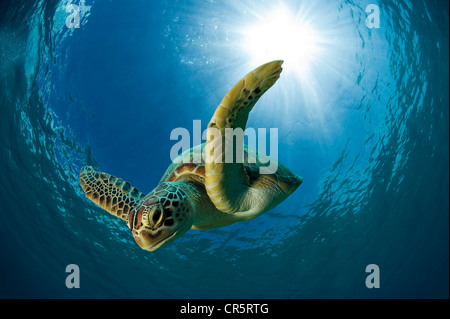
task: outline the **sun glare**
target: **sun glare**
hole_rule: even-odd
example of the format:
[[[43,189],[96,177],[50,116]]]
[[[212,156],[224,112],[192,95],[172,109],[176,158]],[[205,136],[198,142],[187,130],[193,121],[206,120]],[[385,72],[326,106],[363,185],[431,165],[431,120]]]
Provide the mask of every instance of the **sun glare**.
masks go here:
[[[292,15],[287,9],[281,8],[274,12],[270,12],[266,17],[260,17],[259,21],[243,30],[243,46],[256,64],[262,63],[276,59],[284,59],[286,68],[295,70],[299,74],[306,74],[310,64],[320,53],[320,48],[319,43],[321,39],[310,23]]]
[[[322,137],[327,128],[327,119],[337,112],[331,112],[336,96],[335,91],[339,86],[353,86],[355,73],[352,67],[356,62],[355,51],[361,40],[355,27],[355,19],[361,20],[338,3],[325,0],[310,1],[302,0],[266,0],[250,1],[244,6],[240,0],[229,0],[226,6],[212,0],[205,11],[193,12],[189,26],[173,30],[183,30],[181,34],[173,35],[173,39],[184,39],[177,48],[183,63],[204,67],[200,69],[215,75],[211,78],[217,79],[216,74],[220,74],[221,87],[238,80],[246,72],[272,60],[284,60],[283,73],[278,83],[264,99],[274,112],[281,112],[284,117],[283,124],[294,130],[302,130],[308,135],[315,127]],[[360,14],[365,15],[364,9]],[[268,111],[267,116],[273,115]],[[364,23],[360,27],[367,27]]]

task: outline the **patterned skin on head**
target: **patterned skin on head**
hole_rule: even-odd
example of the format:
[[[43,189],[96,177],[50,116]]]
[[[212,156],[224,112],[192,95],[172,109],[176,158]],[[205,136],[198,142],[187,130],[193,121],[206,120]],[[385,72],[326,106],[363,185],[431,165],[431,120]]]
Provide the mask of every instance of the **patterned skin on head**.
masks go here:
[[[144,198],[132,211],[129,215],[127,221],[127,225],[132,231],[133,236],[139,246],[143,249],[152,251],[184,234],[192,226],[191,215],[192,209],[187,196],[184,191],[169,183],[161,183],[158,187]]]

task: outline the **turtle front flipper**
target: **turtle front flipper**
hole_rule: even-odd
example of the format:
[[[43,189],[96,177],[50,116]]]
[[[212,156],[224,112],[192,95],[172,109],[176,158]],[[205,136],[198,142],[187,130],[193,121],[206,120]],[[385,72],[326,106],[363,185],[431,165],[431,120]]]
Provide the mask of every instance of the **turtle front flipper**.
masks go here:
[[[227,147],[234,147],[233,138],[226,140],[226,129],[245,129],[249,113],[259,99],[278,79],[282,70],[283,61],[273,61],[258,67],[243,78],[227,93],[217,108],[207,127],[207,139],[205,147],[205,186],[209,197],[217,209],[225,213],[232,213],[249,210],[249,207],[242,207],[244,203],[243,199],[249,190],[249,178],[244,168],[243,160],[236,160],[236,152],[232,151],[233,160],[226,159]],[[236,149],[243,148],[243,144],[237,145]]]
[[[93,167],[89,166],[86,166],[81,169],[79,177],[81,186],[87,197],[96,204],[107,211],[111,214],[124,220],[127,220],[128,214],[133,208],[145,195],[141,193],[137,189],[121,179],[105,173],[95,171]]]

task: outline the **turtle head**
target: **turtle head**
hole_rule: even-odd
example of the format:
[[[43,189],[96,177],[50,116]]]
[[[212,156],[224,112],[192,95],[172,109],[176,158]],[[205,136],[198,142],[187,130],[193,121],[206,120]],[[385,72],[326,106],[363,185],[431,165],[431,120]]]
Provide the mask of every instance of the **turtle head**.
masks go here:
[[[142,200],[130,213],[128,217],[127,224],[132,231],[134,238],[139,246],[145,250],[153,251],[170,242],[178,238],[191,228],[192,224],[192,217],[191,219],[192,208],[189,200],[184,192],[170,183],[162,183],[153,191],[145,197]]]

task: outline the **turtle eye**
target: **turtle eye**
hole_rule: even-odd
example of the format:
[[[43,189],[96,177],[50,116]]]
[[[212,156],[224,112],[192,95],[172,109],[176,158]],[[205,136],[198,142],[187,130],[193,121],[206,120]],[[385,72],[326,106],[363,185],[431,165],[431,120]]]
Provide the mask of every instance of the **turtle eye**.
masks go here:
[[[157,209],[158,210],[155,210],[152,216],[152,220],[155,225],[159,223],[161,221],[162,217],[162,215],[161,210]]]

